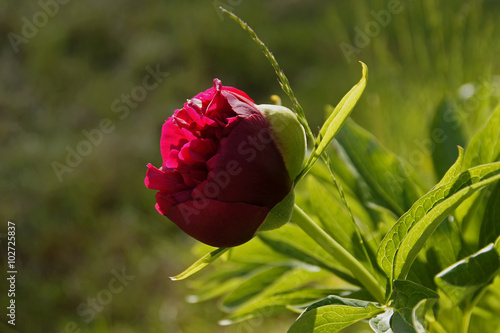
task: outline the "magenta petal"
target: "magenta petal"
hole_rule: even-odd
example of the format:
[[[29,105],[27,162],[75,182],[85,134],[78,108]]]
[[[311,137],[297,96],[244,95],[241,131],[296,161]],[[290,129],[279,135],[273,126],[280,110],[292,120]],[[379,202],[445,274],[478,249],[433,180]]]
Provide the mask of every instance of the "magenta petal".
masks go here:
[[[160,143],[160,147],[162,154],[163,159],[166,160],[165,152],[167,155],[171,148],[180,149],[187,141],[185,136],[180,128],[174,124],[173,118],[169,118],[162,127],[161,138]]]
[[[223,96],[226,97],[228,103],[232,109],[238,116],[243,117],[248,117],[255,114],[259,114],[260,116],[260,112],[255,106],[255,104],[249,104],[243,101],[235,95],[229,92],[223,92]]]
[[[210,199],[205,199],[200,201],[190,201],[171,207],[166,216],[190,236],[206,244],[216,247],[230,247],[240,245],[250,240],[254,235],[267,216],[269,211],[267,208],[243,203],[227,203]]]
[[[165,191],[171,190],[172,191],[178,191],[179,187],[183,182],[179,174],[172,172],[165,172],[156,168],[152,164],[148,164],[148,168],[145,179],[145,184],[147,188],[156,190]]]

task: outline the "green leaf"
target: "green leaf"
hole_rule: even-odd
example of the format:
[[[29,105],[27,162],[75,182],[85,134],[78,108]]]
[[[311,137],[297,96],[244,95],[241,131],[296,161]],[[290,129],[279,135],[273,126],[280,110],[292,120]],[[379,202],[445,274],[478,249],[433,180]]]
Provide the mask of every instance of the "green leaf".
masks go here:
[[[393,332],[391,328],[391,319],[394,313],[393,309],[389,307],[382,313],[377,316],[372,318],[369,322],[370,326],[374,332],[379,333],[393,333]]]
[[[459,146],[458,149],[458,156],[455,162],[448,170],[443,176],[439,182],[439,183],[434,186],[433,189],[439,187],[448,183],[452,181],[459,175],[461,171],[463,166],[464,156],[464,150],[463,148]]]
[[[291,269],[291,265],[283,265],[279,266],[263,267],[256,271],[252,272],[250,276],[242,282],[239,286],[226,296],[222,303],[223,307],[229,310],[238,306],[260,293],[286,272]]]
[[[258,234],[259,238],[270,247],[277,252],[284,255],[298,260],[309,265],[314,265],[329,271],[335,274],[346,281],[355,285],[359,285],[359,282],[350,275],[349,271],[344,268],[336,261],[321,247],[303,232],[300,228],[293,224],[289,223],[279,229],[268,232],[262,232]]]
[[[450,100],[444,100],[437,109],[430,129],[430,137],[432,148],[432,157],[435,170],[439,178],[442,178],[451,165],[453,164],[457,157],[456,146],[464,146],[466,142],[466,138],[463,129],[458,125],[461,123],[449,121],[452,119],[456,119],[460,112]]]
[[[429,262],[435,261],[438,271],[435,271],[433,275],[457,261],[460,252],[462,248],[462,242],[459,228],[454,219],[450,215],[436,229],[428,241],[427,246],[428,249],[426,255]]]
[[[482,164],[490,163],[499,160],[500,156],[500,103],[490,117],[487,123],[476,134],[472,139],[466,149],[464,160],[464,168],[468,168]],[[469,243],[477,243],[477,236],[480,232],[476,226],[480,225],[480,218],[478,218],[477,211],[481,211],[482,195],[478,194],[466,200],[457,210],[455,215],[460,224],[463,231],[463,238]]]
[[[439,295],[432,290],[408,280],[396,280],[394,283],[394,289],[391,295],[392,302],[391,306],[394,310],[394,314],[391,319],[391,327],[394,332],[415,332],[416,330],[413,319],[415,306],[416,308],[422,300],[431,299],[438,299]]]
[[[317,138],[318,147],[317,148],[317,155],[320,156],[322,152],[330,143],[335,135],[340,129],[361,96],[365,88],[368,75],[368,69],[364,63],[360,62],[362,66],[362,77],[358,83],[354,86],[351,89],[341,100],[333,110],[321,128]]]
[[[486,124],[472,139],[466,150],[464,162],[464,167],[468,168],[482,164],[489,163],[497,160],[500,156],[500,105],[498,105]]]
[[[458,256],[462,246],[462,241],[459,228],[452,217],[448,217],[444,222],[440,224],[431,237],[428,242],[428,250],[426,254],[429,263],[427,266],[428,269],[435,268],[432,276],[446,267],[457,261]],[[459,175],[462,168],[464,156],[464,149],[458,146],[458,157],[454,164],[447,171],[438,184],[437,184],[432,188],[434,189],[451,182]],[[431,264],[435,262],[435,266]]]
[[[174,281],[186,279],[188,277],[194,274],[202,269],[207,266],[218,258],[223,254],[229,250],[229,248],[219,248],[209,253],[201,258],[188,268],[185,271],[175,276],[169,278]]]
[[[412,313],[412,318],[413,326],[416,332],[417,333],[427,333],[427,330],[425,329],[426,323],[426,318],[431,317],[435,320],[432,309],[438,301],[437,299],[423,299],[413,308]]]
[[[494,244],[490,244],[474,254],[458,262],[444,270],[435,277],[436,284],[450,299],[454,305],[459,305],[470,298],[475,293],[489,284],[498,273],[500,266],[499,254],[495,248]]]
[[[406,277],[412,263],[432,233],[443,219],[465,199],[482,188],[500,178],[500,163],[492,163],[467,170],[460,174],[454,181],[433,189],[417,201],[396,223],[386,235],[380,244],[377,254],[377,260],[380,266],[388,276],[390,281]]]
[[[309,193],[310,201],[315,213],[319,218],[324,229],[342,246],[359,260],[370,265],[370,261],[364,248],[363,243],[358,230],[351,217],[345,209],[329,192],[324,186],[313,177],[307,177],[307,188]]]
[[[419,197],[419,190],[409,174],[404,164],[391,152],[381,145],[374,136],[356,124],[352,120],[348,120],[336,138],[342,146],[356,169],[368,185],[377,199],[378,203],[390,209],[398,216],[404,213]]]
[[[311,303],[335,293],[340,293],[344,290],[314,288],[306,288],[298,290],[293,290],[271,295],[266,297],[262,297],[247,304],[238,309],[231,317],[222,321],[221,324],[226,325],[232,324],[253,318],[262,317],[267,317],[278,313],[287,311],[292,307],[299,306]]]
[[[257,269],[263,265],[257,265],[239,264],[235,265],[229,264],[231,265],[219,265],[216,270],[212,270],[206,274],[204,274],[195,279],[189,281],[189,287],[195,291],[186,298],[188,302],[193,303],[200,302],[220,296],[232,291],[244,281],[245,277],[249,272]]]
[[[247,298],[244,303],[239,304],[237,307],[228,309],[233,312],[231,316],[222,323],[226,325],[261,316],[267,316],[286,309],[286,304],[280,305],[286,301],[280,299],[281,295],[292,293],[303,289],[303,287],[317,281],[322,280],[326,277],[326,273],[312,266],[298,266],[286,272],[277,278],[268,280],[266,284],[262,286],[261,290],[251,298]],[[303,304],[299,297],[305,297],[304,293],[303,295],[294,294],[298,299],[296,304]],[[280,304],[272,304],[273,301],[279,302]],[[307,300],[309,302],[321,297]]]
[[[272,262],[282,262],[290,259],[286,256],[278,253],[269,248],[270,247],[257,237],[254,237],[253,239],[246,243],[236,247],[232,247],[228,257],[230,261],[235,263],[252,264],[262,264],[266,265]]]
[[[367,79],[368,70],[365,64],[361,62],[362,68],[362,77],[358,83],[345,95],[335,108],[329,118],[326,120],[321,129],[316,140],[315,147],[310,156],[302,175],[308,172],[317,160],[320,157],[331,142],[349,116],[352,110],[361,96],[365,88]]]
[[[480,244],[487,244],[496,240],[500,235],[500,181],[494,188],[487,202],[486,208],[483,219],[480,232]]]
[[[307,308],[290,328],[287,333],[330,333],[337,332],[344,328],[349,326],[359,321],[370,318],[384,311],[384,309],[375,303],[351,299],[343,298],[336,296],[330,296]]]

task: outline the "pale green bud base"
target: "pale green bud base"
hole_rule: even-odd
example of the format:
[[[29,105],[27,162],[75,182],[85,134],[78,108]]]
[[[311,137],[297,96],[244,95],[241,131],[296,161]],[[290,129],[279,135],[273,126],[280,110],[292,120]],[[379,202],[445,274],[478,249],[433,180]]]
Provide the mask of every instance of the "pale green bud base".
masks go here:
[[[295,197],[293,188],[288,195],[270,211],[266,219],[261,226],[258,231],[266,231],[276,229],[282,226],[290,221],[293,212],[294,206],[294,201]]]
[[[282,156],[290,177],[292,181],[299,175],[302,170],[304,162],[306,150],[306,138],[304,129],[300,123],[295,113],[283,106],[277,105],[263,104],[257,106],[258,110],[264,115],[270,126],[274,140]]]

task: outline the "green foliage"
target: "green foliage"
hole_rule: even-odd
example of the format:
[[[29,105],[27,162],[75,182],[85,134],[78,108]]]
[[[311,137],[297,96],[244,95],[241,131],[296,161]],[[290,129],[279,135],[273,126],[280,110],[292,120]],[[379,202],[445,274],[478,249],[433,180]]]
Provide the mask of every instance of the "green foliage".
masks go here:
[[[487,244],[496,240],[500,235],[500,181],[493,189],[486,205],[483,221],[481,225],[479,241],[480,241],[480,244]]]
[[[402,216],[382,241],[378,253],[378,261],[390,280],[405,278],[414,260],[419,253],[426,241],[442,220],[454,210],[461,202],[474,193],[500,178],[500,162],[465,170],[451,182],[434,189],[415,202],[411,209]]]
[[[463,128],[456,123],[451,121],[451,119],[457,119],[460,115],[456,106],[449,100],[444,100],[438,107],[429,131],[429,136],[433,141],[435,146],[432,152],[432,157],[435,170],[438,178],[442,178],[451,165],[454,163],[457,157],[456,146],[464,147],[466,142],[466,136]]]
[[[435,277],[437,286],[451,301],[455,305],[459,305],[463,306],[464,301],[468,305],[476,295],[476,298],[479,290],[490,284],[500,268],[500,254],[495,248],[493,244],[491,244],[476,253],[461,260],[444,270]]]
[[[349,116],[364,90],[366,85],[368,70],[365,64],[361,62],[362,66],[362,79],[347,93],[333,110],[321,128],[315,142],[314,147],[309,159],[306,163],[306,168],[305,166],[303,175],[310,170],[318,158],[320,157],[331,142]]]
[[[181,280],[186,278],[199,271],[211,263],[227,251],[230,250],[227,248],[220,248],[213,251],[201,258],[183,272],[171,278],[173,280]]]
[[[297,320],[291,327],[288,332],[293,333],[311,332],[318,333],[336,332],[359,321],[373,317],[383,311],[383,308],[374,303],[363,301],[343,298],[336,296],[330,296],[313,304],[305,310]]]
[[[492,162],[497,160],[500,156],[500,138],[499,134],[500,122],[500,105],[498,105],[484,127],[480,129],[472,139],[467,148],[464,161],[464,167],[469,167]]]
[[[381,146],[373,136],[350,120],[340,132],[337,139],[344,149],[353,165],[366,183],[371,191],[375,202],[391,210],[396,214],[399,215],[406,211],[418,197],[419,190],[417,186],[410,176],[403,162],[398,159],[396,155]]]
[[[7,36],[11,32],[22,34],[24,20],[44,12],[37,2],[15,1],[0,4],[4,39],[1,50],[0,133],[2,162],[0,166],[1,218],[18,223],[17,257],[20,267],[16,288],[18,331],[65,332],[73,321],[82,332],[282,332],[309,306],[332,295],[345,301],[320,307],[329,315],[320,318],[328,328],[343,326],[337,320],[347,319],[348,331],[372,329],[387,333],[395,321],[420,332],[499,332],[500,280],[490,242],[499,251],[499,181],[475,190],[476,179],[455,190],[459,192],[471,186],[474,194],[438,219],[423,225],[425,244],[417,244],[403,262],[394,259],[393,264],[403,265],[415,256],[405,280],[391,282],[378,265],[375,254],[383,237],[423,194],[447,185],[468,169],[499,161],[499,108],[492,109],[498,103],[499,5],[498,1],[402,1],[402,12],[394,15],[364,47],[357,47],[355,27],[363,30],[390,2],[384,0],[330,1],[163,1],[109,1],[97,3],[68,2],[15,53]],[[334,240],[346,248],[382,288],[392,282],[392,292],[379,304],[349,268],[292,222],[278,230],[262,233],[246,245],[228,251],[196,246],[192,252],[186,250],[191,241],[154,211],[154,199],[142,184],[146,164],[154,155],[159,162],[158,140],[161,123],[190,96],[207,88],[215,77],[248,93],[259,104],[280,90],[266,59],[217,8],[219,4],[250,21],[280,61],[281,68],[263,43],[259,44],[278,75],[278,80],[311,137],[320,130],[334,132],[342,125],[331,145],[321,140],[329,157],[313,155],[319,160],[296,187],[296,202]],[[67,146],[74,147],[85,138],[81,131],[97,128],[102,118],[110,118],[116,128],[59,182],[50,165],[54,161],[64,162]],[[324,118],[324,104],[335,105],[360,77],[359,64],[347,60],[338,44],[346,42],[358,49],[348,60],[361,60],[370,67],[370,77],[348,120],[323,127],[323,121],[336,114],[331,106]],[[136,278],[88,323],[75,310],[108,285],[111,269],[124,267]],[[170,76],[125,115],[112,111],[112,103],[142,83],[146,66],[158,66]],[[180,283],[167,278],[214,249],[218,259],[212,253],[186,273],[204,268]],[[449,272],[460,284],[437,280],[438,272]],[[463,144],[466,153],[446,172],[457,153],[456,144]],[[456,306],[449,298],[460,292],[469,295]],[[227,328],[215,326],[221,315],[217,305],[225,312]],[[222,307],[227,295],[240,295],[230,307]],[[475,285],[466,285],[460,274],[473,279]],[[404,299],[413,287],[416,291],[408,304]],[[341,306],[348,316],[336,316]],[[443,129],[445,135],[436,135],[435,129]],[[412,233],[415,225],[400,235]],[[437,300],[428,289],[441,295]],[[444,99],[447,108],[438,109]],[[365,306],[374,312],[367,316]],[[10,329],[3,322],[1,331]]]
[[[391,296],[392,303],[390,307],[394,309],[390,322],[391,329],[395,332],[416,332],[416,326],[414,322],[415,310],[423,300],[436,299],[439,297],[437,293],[429,289],[408,280],[396,280],[394,283],[394,289]]]
[[[478,214],[482,215],[480,244],[497,238],[499,186],[487,191],[500,180],[500,162],[496,162],[500,129],[497,123],[500,107],[495,110],[486,125],[467,144],[464,129],[451,120],[461,116],[453,101],[447,100],[437,107],[429,131],[433,144],[431,153],[436,173],[441,180],[422,196],[421,182],[408,163],[386,148],[371,134],[348,117],[366,85],[366,67],[363,63],[362,80],[347,93],[335,109],[329,108],[326,120],[314,141],[310,157],[297,181],[304,178],[296,189],[297,202],[291,223],[277,230],[259,233],[258,239],[280,256],[250,268],[244,277],[234,277],[220,287],[226,292],[221,307],[230,314],[223,324],[230,324],[261,316],[265,317],[288,309],[302,312],[288,332],[335,332],[367,320],[374,332],[441,332],[451,327],[467,331],[474,307],[488,292],[488,288],[499,272],[498,240],[474,254],[470,254],[466,225],[458,209],[466,209],[467,219],[479,219]],[[272,62],[285,91],[292,92],[273,56],[251,29],[234,15],[229,14],[247,30]],[[331,159],[326,149],[335,137],[336,141]],[[344,281],[332,285],[328,278],[333,276]],[[240,247],[251,249],[253,241]],[[321,157],[326,165],[314,163]],[[450,313],[460,320],[448,320]],[[338,287],[343,284],[344,288],[325,288],[324,285]],[[480,193],[489,199],[480,201]],[[352,285],[360,287],[353,290]]]

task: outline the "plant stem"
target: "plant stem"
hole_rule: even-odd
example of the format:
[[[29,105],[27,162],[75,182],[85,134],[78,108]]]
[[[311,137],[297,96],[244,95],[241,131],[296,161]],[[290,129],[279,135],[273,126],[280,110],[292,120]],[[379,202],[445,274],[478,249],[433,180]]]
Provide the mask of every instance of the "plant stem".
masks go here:
[[[477,304],[483,297],[486,293],[489,288],[485,287],[484,288],[474,295],[472,299],[464,311],[462,320],[461,325],[461,332],[463,333],[467,333],[469,328],[471,316],[474,308]]]
[[[296,224],[318,244],[343,265],[350,270],[353,275],[371,294],[379,303],[384,304],[385,292],[384,287],[381,286],[374,277],[360,262],[316,224],[299,206],[295,205],[294,211],[292,217],[292,221]]]
[[[472,307],[468,307],[464,312],[461,325],[461,333],[467,333],[468,331],[470,320],[472,312]]]

